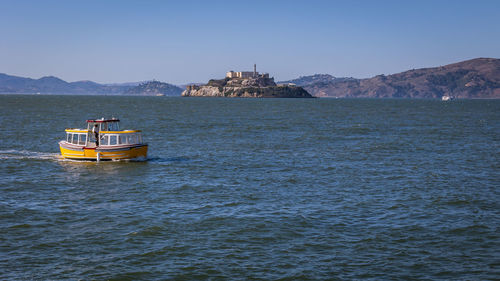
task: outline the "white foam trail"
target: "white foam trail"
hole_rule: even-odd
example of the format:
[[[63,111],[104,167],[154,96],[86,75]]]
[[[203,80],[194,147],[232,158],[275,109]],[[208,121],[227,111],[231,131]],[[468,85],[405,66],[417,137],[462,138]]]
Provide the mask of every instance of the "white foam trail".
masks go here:
[[[25,160],[29,159],[40,160],[50,160],[68,162],[96,162],[89,160],[77,160],[65,159],[58,153],[54,153],[40,152],[24,150],[0,150],[0,160],[18,159],[21,160],[25,159]],[[149,160],[149,158],[137,158],[135,159],[127,159],[108,161],[111,162],[144,162]]]
[[[47,160],[60,160],[60,157],[61,158],[59,153],[53,153],[41,152],[22,150],[0,150],[0,160],[17,159],[26,159]]]

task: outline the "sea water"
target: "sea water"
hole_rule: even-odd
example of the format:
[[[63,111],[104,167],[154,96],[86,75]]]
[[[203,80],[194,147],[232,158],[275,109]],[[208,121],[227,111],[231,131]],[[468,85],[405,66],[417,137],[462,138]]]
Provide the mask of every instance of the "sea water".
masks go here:
[[[185,280],[204,279],[225,280],[384,279],[443,279],[482,280],[499,278],[500,272],[500,100],[458,100],[447,102],[431,100],[361,99],[245,99],[93,96],[52,96],[0,95],[0,279],[39,280],[69,279],[96,280]],[[57,142],[65,137],[64,128],[84,127],[86,118],[120,117],[122,129],[141,129],[149,147],[148,161],[138,162],[82,162],[61,160]]]

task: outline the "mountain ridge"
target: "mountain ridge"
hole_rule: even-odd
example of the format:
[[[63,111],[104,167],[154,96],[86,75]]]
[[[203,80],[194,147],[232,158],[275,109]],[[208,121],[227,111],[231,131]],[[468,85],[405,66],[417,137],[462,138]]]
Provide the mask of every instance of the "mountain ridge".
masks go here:
[[[490,58],[477,58],[441,66],[415,69],[389,75],[379,75],[369,78],[332,82],[324,81],[304,85],[305,89],[314,96],[321,97],[380,98],[441,98],[446,95],[458,98],[500,98],[500,59]]]

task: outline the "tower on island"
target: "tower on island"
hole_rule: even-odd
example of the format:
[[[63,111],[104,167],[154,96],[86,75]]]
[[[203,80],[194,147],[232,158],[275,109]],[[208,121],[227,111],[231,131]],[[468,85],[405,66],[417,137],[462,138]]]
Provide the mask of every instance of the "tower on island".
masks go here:
[[[232,71],[232,70],[226,73],[226,78],[269,78],[269,74],[268,73],[264,73],[260,74],[260,73],[256,71],[256,64],[254,64],[254,68],[252,73],[252,71],[242,71],[238,72]]]

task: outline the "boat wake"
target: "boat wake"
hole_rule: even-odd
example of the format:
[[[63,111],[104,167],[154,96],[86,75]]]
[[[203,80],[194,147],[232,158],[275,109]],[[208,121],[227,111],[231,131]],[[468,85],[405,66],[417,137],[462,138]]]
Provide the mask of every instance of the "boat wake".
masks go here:
[[[96,160],[78,160],[66,159],[61,156],[60,153],[53,153],[11,149],[12,150],[0,150],[0,160],[48,160],[64,162],[91,162],[96,163]],[[176,157],[166,158],[156,157],[143,157],[131,159],[127,159],[107,161],[102,161],[103,163],[124,162],[146,162],[161,163],[182,162],[191,160],[187,157]]]
[[[62,158],[59,153],[53,153],[41,152],[22,150],[0,150],[0,160],[18,159],[23,160],[21,159],[40,160],[53,160],[57,161],[62,159]]]

